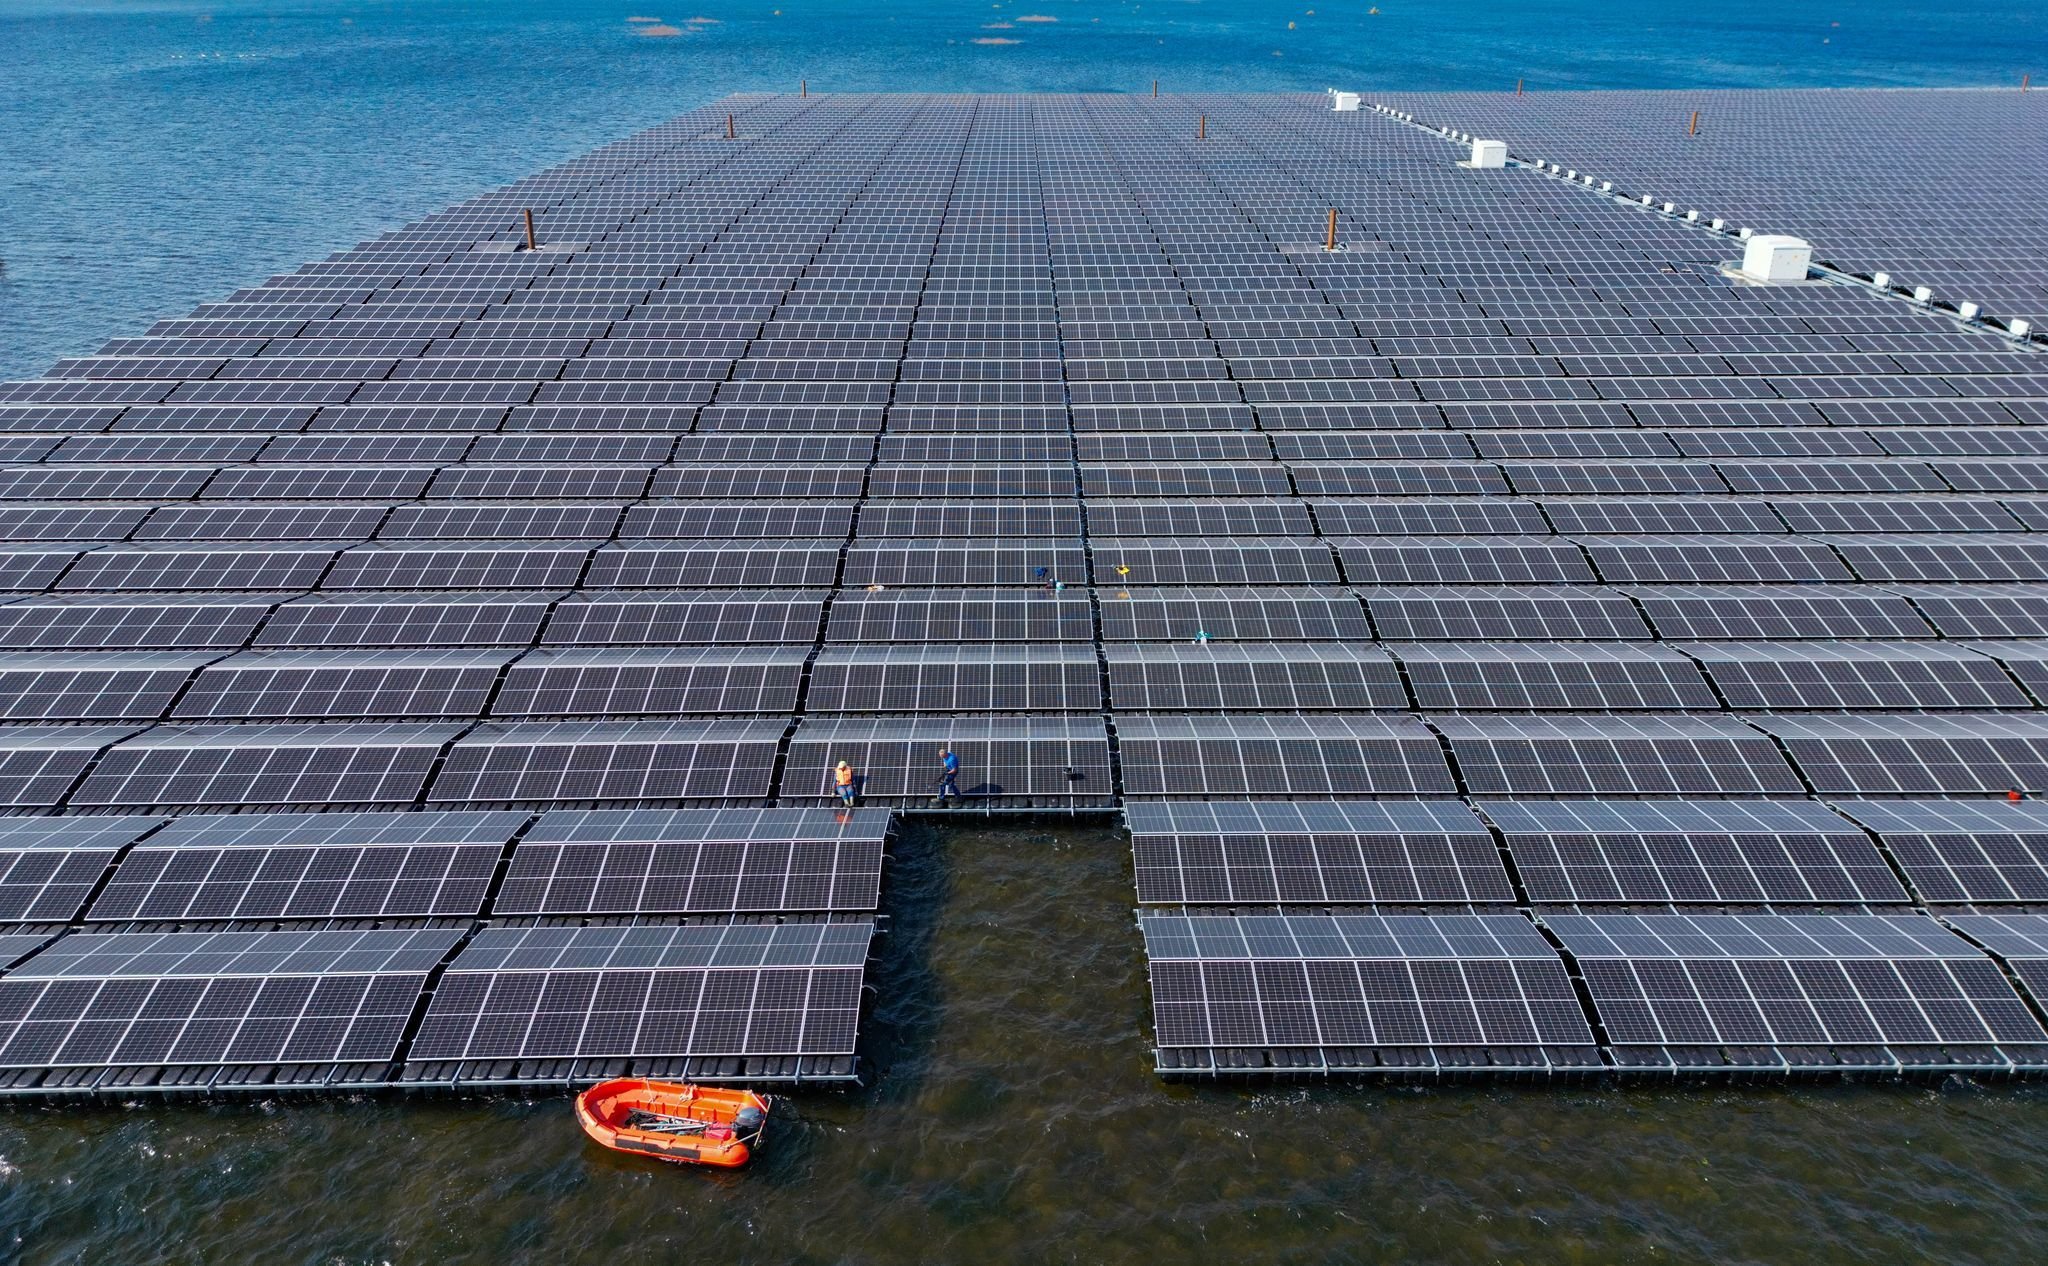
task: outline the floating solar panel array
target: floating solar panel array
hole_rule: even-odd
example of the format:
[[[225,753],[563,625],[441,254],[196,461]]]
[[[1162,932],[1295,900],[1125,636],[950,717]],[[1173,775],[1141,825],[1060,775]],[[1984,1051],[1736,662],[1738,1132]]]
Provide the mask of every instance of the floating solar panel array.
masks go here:
[[[2015,159],[2048,124],[2048,105],[2016,84],[2009,90],[1612,92],[1402,93],[1373,98],[1414,116],[1416,122],[1503,140],[1514,155],[1604,182],[1635,199],[1739,226],[1807,238],[1820,259],[1862,277],[1885,272],[1900,289],[1927,287],[1950,308],[1967,301],[1998,318],[2028,319],[2038,331],[2048,316],[2048,183],[2037,163]],[[1821,339],[1799,350],[1824,353],[1831,346]]]
[[[2023,958],[1947,916],[1967,904],[2018,916],[2048,892],[2048,837],[2028,799],[2048,781],[2048,378],[2040,352],[1863,286],[1732,287],[1718,270],[1729,240],[1526,168],[1461,171],[1445,138],[1380,113],[1331,113],[1319,98],[736,97],[0,389],[0,808],[0,1059],[0,1081],[23,1090],[350,1084],[566,1084],[623,1070],[748,1080],[848,1077],[890,811],[928,804],[950,748],[971,807],[1129,814],[1166,1071],[1538,1072],[2048,1067]],[[1721,1003],[1821,981],[1865,1020]],[[2026,239],[1986,232],[1938,255],[2026,280]],[[1986,145],[2018,127],[1993,97],[1951,95]],[[1902,241],[1865,220],[1842,243],[1878,259]],[[831,768],[851,761],[864,806],[840,817]]]
[[[1107,686],[1152,974],[1162,1073],[1353,1072],[1400,1076],[2033,1069],[2048,1057],[2038,998],[1947,920],[1954,903],[2035,901],[2048,881],[2029,798],[2048,782],[2042,735],[2038,439],[2048,381],[2039,352],[1865,287],[1831,283],[1736,289],[1718,271],[1736,240],[1533,170],[1462,171],[1446,138],[1384,114],[1329,112],[1326,102],[1218,98],[1087,104],[1113,169],[1101,182],[1143,216],[1119,266],[1172,290],[1176,323],[1125,321],[1160,367],[1121,375],[1123,399],[1182,406],[1138,424],[1157,470],[1127,473],[1081,458]],[[1980,298],[2019,315],[2048,300],[2027,235],[1986,234],[1947,190],[2010,196],[1993,156],[2030,105],[1949,93],[1876,110],[1912,114],[1936,100],[1973,144],[1930,157],[1945,195],[1897,200],[1883,179],[1830,162],[1782,188],[1828,225],[1808,231],[1845,268],[1929,263],[2007,280]],[[1588,154],[1616,150],[1726,192],[1758,230],[1801,231],[1756,197],[1791,151],[1758,142],[1775,120],[1814,105],[1811,130],[1858,128],[1894,157],[1919,130],[1870,128],[1874,96],[1732,93],[1716,105],[1723,166],[1696,164],[1686,136],[1645,140],[1656,96],[1601,107]],[[1591,104],[1553,109],[1545,147],[1568,156]],[[1256,448],[1215,443],[1217,432],[1266,439],[1289,488],[1265,482]],[[1509,102],[1491,100],[1483,126],[1514,141]],[[1341,251],[1324,251],[1318,207],[1337,207]]]

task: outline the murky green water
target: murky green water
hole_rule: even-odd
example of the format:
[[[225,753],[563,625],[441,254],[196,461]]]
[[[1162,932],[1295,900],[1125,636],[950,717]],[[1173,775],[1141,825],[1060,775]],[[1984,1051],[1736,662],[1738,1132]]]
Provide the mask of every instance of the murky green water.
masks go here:
[[[28,1110],[0,1114],[0,1262],[633,1263],[705,1258],[725,1263],[1346,1262],[1418,1261],[2037,1262],[2048,1254],[2048,1091],[2014,1087],[1813,1087],[1767,1090],[1407,1089],[1297,1084],[1276,1089],[1167,1087],[1149,1072],[1147,1001],[1126,849],[1105,826],[910,830],[898,841],[885,900],[894,928],[883,943],[864,1043],[871,1079],[862,1091],[802,1093],[786,1101],[762,1161],[740,1176],[675,1169],[607,1154],[584,1142],[564,1101],[400,1101]]]

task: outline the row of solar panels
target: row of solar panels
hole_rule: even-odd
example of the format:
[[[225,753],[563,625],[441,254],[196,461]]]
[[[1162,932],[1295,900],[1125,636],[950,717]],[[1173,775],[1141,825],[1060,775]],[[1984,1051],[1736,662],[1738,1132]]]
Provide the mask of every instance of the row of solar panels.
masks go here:
[[[456,1086],[581,1082],[625,1074],[754,1081],[850,1079],[873,918],[843,916],[827,920],[578,926],[492,926],[471,934],[460,928],[146,932],[1,935],[0,1046],[0,1094],[364,1087],[393,1084]]]
[[[543,439],[554,433],[674,436],[676,460],[723,462],[763,459],[858,461],[878,451],[890,460],[949,460],[948,454],[918,457],[926,443],[968,441],[973,434],[1019,433],[996,442],[1019,443],[1073,426],[1075,450],[1089,460],[1141,460],[1151,455],[1129,445],[1241,445],[1252,430],[1271,431],[1271,450],[1262,441],[1243,456],[1316,456],[1317,431],[1496,434],[1512,430],[1629,435],[1640,428],[1685,437],[1761,427],[1794,428],[1792,438],[1805,445],[1826,445],[1838,430],[1863,452],[1876,452],[1849,429],[1869,428],[1907,443],[1927,428],[2002,428],[2042,419],[2039,397],[1984,399],[1924,395],[1889,400],[1878,390],[1847,397],[1838,390],[1814,399],[1675,397],[1672,391],[1632,401],[1454,400],[1426,404],[1368,400],[1091,403],[916,402],[916,389],[888,403],[772,402],[707,405],[680,403],[524,405],[483,402],[285,403],[215,401],[190,404],[0,402],[0,433],[120,438],[152,434],[261,432],[306,441],[307,447],[279,446],[277,458],[355,460],[326,441],[394,433],[479,433]],[[753,432],[791,432],[802,439],[780,439],[781,451],[761,449]],[[1742,456],[1739,438],[1723,436],[1718,447],[1694,456]],[[859,436],[888,424],[882,450]],[[1194,432],[1175,439],[1147,439],[1152,431]],[[507,444],[505,461],[536,451]],[[1195,459],[1208,453],[1182,451],[1160,455]],[[1518,455],[1502,439],[1500,456]]]
[[[0,818],[0,924],[460,918],[498,917],[872,911],[877,905],[888,814],[834,816],[796,809],[644,810],[458,811]]]
[[[306,406],[0,406],[0,453],[13,462],[253,461],[262,464],[381,461],[414,463],[731,463],[784,460],[899,463],[1202,460],[1437,458],[1737,458],[1838,453],[1865,456],[2040,454],[2040,437],[2022,428],[2039,414],[2038,400],[1673,401],[1652,403],[1428,408],[1389,404],[1172,404],[1079,406],[1071,437],[1049,406],[731,406],[748,412],[650,410],[637,421],[620,409]],[[945,430],[948,422],[978,424],[965,434]],[[743,415],[759,430],[734,428]]]
[[[106,356],[63,360],[49,372],[51,381],[165,383],[359,382],[374,383],[519,381],[540,384],[599,382],[1049,382],[1095,383],[1311,380],[1439,382],[1464,376],[1501,380],[1602,380],[1639,378],[1801,377],[1821,374],[1907,377],[1915,370],[1938,375],[1928,382],[1975,386],[1987,395],[2013,394],[2001,375],[2039,376],[2039,367],[2019,353],[1896,352],[1638,353],[1611,355],[1497,355],[1377,356],[1362,350],[1352,355],[1129,357],[959,357],[943,355],[944,345],[907,345],[905,349],[933,355],[830,356],[831,349],[765,346],[759,355],[715,358],[601,354],[609,349],[594,342],[587,356],[315,357]],[[795,304],[803,295],[800,282],[791,291],[764,291],[762,305]],[[1133,315],[1168,315],[1172,307],[1137,307]],[[1187,295],[1182,310],[1192,315],[1202,295]],[[1002,295],[976,290],[962,296],[1000,301]],[[1320,306],[1319,292],[1303,283],[1302,293]],[[169,400],[191,399],[195,393],[183,386]]]
[[[1016,381],[744,381],[584,380],[570,383],[526,380],[367,382],[347,380],[142,381],[66,379],[0,384],[0,405],[316,405],[399,406],[443,405],[552,406],[839,405],[1026,405],[1058,403],[1064,395],[1078,406],[1099,405],[1389,403],[1430,404],[1477,401],[1629,402],[1677,397],[1799,401],[1844,396],[1867,399],[2039,399],[2040,375],[1859,376],[1847,392],[1837,377],[1788,375],[1743,379],[1611,375],[1579,378],[1296,379],[1102,382]],[[729,425],[759,421],[752,411],[715,419]],[[578,419],[566,429],[604,429],[600,418]]]
[[[630,1071],[720,1079],[803,1080],[849,1078],[889,821],[886,811],[849,814],[757,809],[509,812],[396,812],[64,817],[0,819],[0,1093],[565,1082]]]
[[[1663,801],[1424,800],[1408,802],[1135,802],[1128,807],[1140,900],[1153,903],[1503,903],[1517,899],[1488,825],[1498,830],[1527,897],[1538,902],[1733,903],[1897,903],[1909,899],[1873,837],[1924,901],[1992,903],[2048,900],[2048,818],[2030,801],[1835,800]],[[0,923],[461,917],[496,916],[622,915],[873,910],[888,816],[783,809],[502,812],[452,811],[0,819]]]
[[[1278,537],[1283,545],[1322,530],[1333,535],[1713,535],[2026,533],[2043,529],[2045,499],[2013,496],[1889,495],[1879,492],[1860,496],[1819,495],[1785,499],[1665,496],[1520,499],[1491,495],[1334,498],[1161,498],[1156,500],[981,497],[719,500],[645,502],[551,501],[541,504],[248,504],[130,506],[39,502],[0,507],[0,521],[17,541],[75,542],[74,550],[126,543],[161,549],[192,542],[230,544],[246,540],[358,543],[350,538],[474,540],[523,537],[566,540],[649,539],[855,538],[855,548],[883,548],[880,539],[1030,537],[1043,549],[1078,545],[1084,511],[1093,534],[1154,549],[1171,536]]]
[[[2017,979],[2038,1006],[2048,1000],[2048,915],[1878,914],[1541,914],[1534,923],[1517,914],[1145,914],[1138,915],[1151,966],[1160,1071],[1166,1074],[1347,1072],[1399,1075],[1754,1072],[2012,1072],[2048,1062],[2048,1032],[2014,986]]]
[[[1665,800],[1478,800],[1396,802],[1249,802],[1133,801],[1123,810],[1132,836],[1139,900],[1156,904],[1499,904],[1503,903],[1774,904],[2012,903],[2048,901],[2048,818],[2034,801],[1976,800]]]
[[[194,512],[214,509],[205,502],[390,502],[425,497],[428,504],[405,507],[407,519],[487,506],[438,507],[434,501],[593,501],[604,510],[648,496],[621,527],[626,535],[668,535],[659,520],[688,507],[662,499],[1020,498],[1071,497],[1076,489],[1075,468],[1070,464],[811,466],[780,469],[709,466],[554,465],[201,466],[26,465],[0,469],[0,500],[40,503],[199,500]],[[1081,462],[1078,485],[1084,496],[1188,498],[1374,496],[1635,495],[1990,492],[2048,491],[2048,459],[2030,456],[1966,457],[1930,460],[1837,457],[1825,467],[1803,460],[1486,462],[1374,460],[1366,464],[1322,459],[1299,467],[1271,461],[1175,468]],[[2034,499],[2018,501],[2040,521]],[[791,526],[780,534],[814,536]],[[841,532],[853,522],[843,512]]]
[[[1079,645],[982,643],[894,646],[628,647],[509,650],[494,649],[0,652],[0,721],[302,720],[719,715],[810,712],[1100,712],[1107,703],[1118,711],[1653,711],[1746,709],[2028,709],[2048,694],[2048,638],[2020,641],[1449,642],[1398,642],[1386,647],[1331,641]]]
[[[301,723],[26,726],[0,729],[0,805],[146,809],[154,806],[465,805],[559,801],[757,800],[778,794],[797,799],[827,794],[826,774],[842,758],[860,770],[865,794],[890,800],[921,799],[936,782],[934,751],[949,744],[967,765],[964,792],[1019,807],[1106,807],[1113,803],[1109,734],[1102,717],[941,715],[894,717],[813,715],[790,730],[783,719],[425,723]],[[1115,719],[1123,793],[1136,796],[1314,797],[1476,795],[1974,795],[2048,791],[2048,721],[2029,712],[1947,714],[1619,714],[1410,716],[1375,714],[1121,714]]]
[[[778,317],[765,321],[708,323],[686,335],[642,333],[633,322],[589,322],[578,330],[535,331],[533,321],[441,322],[410,334],[369,334],[359,330],[243,336],[149,335],[113,339],[91,356],[63,361],[52,377],[165,377],[158,367],[192,361],[234,366],[238,377],[256,372],[246,361],[291,362],[426,358],[477,363],[511,358],[764,361],[796,358],[847,361],[948,359],[969,362],[1062,362],[1077,378],[1182,377],[1183,373],[1130,373],[1130,369],[1227,359],[1234,363],[1311,358],[1386,363],[1414,357],[1504,358],[1480,362],[1486,368],[1509,368],[1531,358],[1675,357],[1683,371],[1698,357],[1727,357],[1714,372],[1793,362],[1757,361],[1760,356],[1888,357],[1883,365],[1850,360],[1849,367],[1894,372],[1931,363],[1991,372],[2038,373],[2027,359],[2004,350],[1957,351],[1954,340],[1917,332],[1738,331],[1559,335],[1421,335],[1213,337],[1196,333],[1159,337],[1061,337],[1058,328],[970,335],[937,321],[841,323],[796,331]],[[1027,283],[1125,285],[1125,277],[1091,282],[1062,269],[1000,269]],[[916,270],[926,297],[945,301],[945,265]],[[802,293],[800,276],[765,279],[764,296],[777,300]],[[1127,274],[1146,267],[1134,257],[1117,253],[1088,271]],[[1265,266],[1296,284],[1303,280],[1284,262]]]
[[[0,546],[0,591],[73,593],[196,590],[242,591],[421,589],[661,589],[845,585],[978,586],[1080,582],[1093,571],[1099,584],[1200,585],[1434,584],[1733,583],[2039,581],[2048,557],[2048,541],[2027,533],[1847,533],[1834,537],[1639,535],[1548,537],[1417,536],[1203,539],[1125,537],[1073,538],[854,541],[841,538],[672,542],[455,540],[380,543],[302,542],[25,543]]]
[[[375,648],[705,646],[724,643],[812,645],[824,620],[826,648],[863,643],[957,645],[965,658],[983,644],[1093,642],[1098,618],[1106,656],[1120,643],[1190,642],[1206,632],[1221,655],[1227,643],[1343,641],[1635,642],[1653,639],[1779,643],[1802,640],[1971,638],[1994,641],[2048,637],[2048,587],[2031,583],[1857,586],[1812,583],[1642,586],[1388,586],[1365,588],[1135,588],[1104,592],[1099,610],[1082,589],[886,589],[839,591],[827,613],[824,590],[553,591],[51,595],[0,600],[0,651]]]
[[[1520,153],[1535,151],[1595,170],[1629,190],[1685,199],[1708,214],[1809,236],[1823,258],[1863,275],[1886,272],[1905,285],[1927,285],[1949,303],[1972,301],[2001,316],[2048,317],[2048,257],[2038,245],[2048,227],[2038,172],[2008,170],[1999,159],[2005,139],[2038,131],[2043,111],[2027,94],[1725,92],[1676,94],[1546,92],[1510,101],[1484,94],[1404,94],[1392,99],[1425,119],[1502,136]],[[1699,109],[1707,124],[1697,135],[1675,123]],[[1870,172],[1883,171],[1886,197],[1871,198]]]

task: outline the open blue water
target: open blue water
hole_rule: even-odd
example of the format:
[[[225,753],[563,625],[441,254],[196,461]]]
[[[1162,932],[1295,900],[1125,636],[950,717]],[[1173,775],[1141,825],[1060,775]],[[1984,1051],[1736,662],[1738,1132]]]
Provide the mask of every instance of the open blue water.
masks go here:
[[[1169,90],[1318,90],[1331,85],[1409,89],[1618,87],[2016,84],[2025,70],[2048,81],[2048,24],[2038,0],[1874,0],[1784,4],[1781,0],[1342,0],[699,0],[673,10],[660,0],[281,0],[0,0],[0,377],[23,377],[171,314],[735,90],[792,90],[806,77],[814,90],[1148,91],[1154,78]],[[631,16],[660,18],[673,35],[635,35]]]
[[[2026,1087],[1579,1088],[1167,1087],[1151,1074],[1142,954],[1132,925],[1128,847],[1100,825],[1054,829],[914,829],[895,848],[861,1091],[796,1095],[760,1165],[739,1178],[675,1171],[598,1152],[578,1135],[564,1101],[264,1103],[222,1106],[43,1107],[0,1112],[0,1263],[664,1262],[699,1255],[729,1263],[1574,1261],[2030,1263],[2048,1258],[2048,1094]],[[1042,90],[1413,88],[1618,87],[2007,84],[2048,73],[2039,0],[1794,5],[1758,0],[1484,4],[1474,0],[1260,3],[1243,0],[759,0],[684,10],[646,3],[0,2],[0,376],[18,375],[730,91],[780,88]],[[660,17],[677,35],[633,35],[627,16]]]

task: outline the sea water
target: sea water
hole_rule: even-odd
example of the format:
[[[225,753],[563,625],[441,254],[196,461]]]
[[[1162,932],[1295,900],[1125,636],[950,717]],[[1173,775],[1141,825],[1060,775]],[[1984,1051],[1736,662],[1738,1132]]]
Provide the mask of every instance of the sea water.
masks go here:
[[[0,1262],[662,1262],[697,1256],[726,1263],[1616,1261],[2030,1262],[2048,1256],[2048,1098],[2033,1088],[1966,1084],[1745,1089],[1168,1085],[1154,1076],[1127,845],[1104,825],[912,828],[893,847],[860,1090],[800,1092],[784,1103],[758,1166],[741,1176],[687,1172],[602,1152],[584,1142],[562,1098],[28,1107],[0,1113]],[[1509,88],[1993,84],[2047,68],[2036,4],[1402,3],[907,3],[722,5],[247,3],[0,4],[0,376],[20,375],[734,90],[1118,90]]]
[[[1889,0],[1789,5],[1773,0],[1342,0],[753,0],[673,10],[654,0],[573,3],[566,0],[283,0],[0,0],[0,378],[28,376],[161,319],[735,91],[969,91],[1217,91],[1512,88],[1518,78],[1530,89],[2018,84],[2022,72],[2048,79],[2048,23],[2037,0]]]

